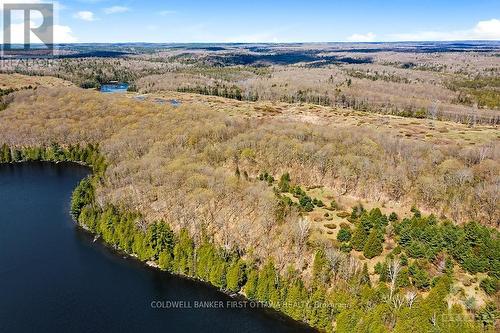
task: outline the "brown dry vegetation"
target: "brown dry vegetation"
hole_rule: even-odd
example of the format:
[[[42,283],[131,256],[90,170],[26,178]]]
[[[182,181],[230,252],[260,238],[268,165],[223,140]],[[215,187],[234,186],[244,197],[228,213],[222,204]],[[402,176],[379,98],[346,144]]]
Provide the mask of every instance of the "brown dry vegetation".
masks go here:
[[[323,185],[328,194],[320,194],[344,202],[346,210],[354,200],[365,199],[374,206],[407,207],[416,204],[428,211],[447,216],[458,222],[474,219],[497,228],[500,220],[498,206],[500,179],[498,129],[485,127],[469,128],[461,124],[347,112],[319,106],[242,102],[189,94],[157,95],[165,98],[178,97],[184,103],[178,108],[152,103],[154,95],[141,102],[121,96],[104,95],[76,88],[41,88],[16,93],[10,106],[0,113],[0,141],[17,147],[45,145],[55,142],[66,144],[97,142],[109,164],[106,181],[98,190],[100,204],[111,203],[142,212],[148,221],[164,218],[176,229],[187,227],[194,236],[205,230],[220,244],[229,248],[237,248],[256,258],[265,259],[272,253],[280,270],[292,263],[303,269],[307,267],[311,253],[303,245],[309,231],[301,227],[302,219],[297,212],[291,212],[283,222],[276,219],[277,201],[270,187],[255,178],[260,172],[267,171],[276,177],[287,171],[291,173],[293,182],[304,186]],[[322,227],[325,223],[314,222],[313,230],[322,229],[322,237],[310,239],[323,242],[335,236]],[[235,176],[236,167],[250,178]],[[346,267],[354,267],[350,261]]]
[[[72,86],[72,83],[64,80],[48,76],[47,77],[37,76],[28,76],[17,74],[0,74],[0,89],[6,90],[7,89],[14,89],[16,90],[25,89],[29,87],[34,88],[39,86],[50,87],[65,87]]]
[[[367,62],[356,64],[343,63],[332,65],[322,65],[315,69],[312,63],[303,62],[290,65],[275,65],[258,70],[250,71],[248,66],[210,67],[187,65],[169,72],[143,77],[135,83],[140,92],[179,91],[191,91],[211,94],[226,95],[239,99],[296,102],[307,102],[322,105],[331,105],[365,111],[402,115],[416,117],[450,120],[469,124],[482,123],[496,124],[499,120],[498,115],[500,96],[498,82],[489,79],[497,77],[499,72],[498,59],[494,53],[460,53],[446,52],[442,53],[382,52],[369,53],[332,50],[326,49],[319,55],[323,57],[336,57],[340,59],[356,59]],[[190,58],[202,63],[213,61],[214,53],[189,53]],[[466,88],[469,81],[482,85],[482,91]],[[158,54],[158,58],[172,59],[173,55],[165,51]],[[225,51],[214,54],[222,58],[235,55]],[[239,50],[241,55],[256,56],[260,55]],[[287,47],[280,51],[292,52],[292,47]],[[311,51],[308,47],[303,51]]]
[[[259,45],[238,46],[226,45],[210,49],[201,47],[169,47],[161,45],[144,50],[135,48],[128,49],[128,53],[112,58],[85,57],[85,51],[81,58],[53,59],[48,63],[42,61],[24,62],[8,59],[0,62],[2,71],[10,73],[14,72],[32,75],[48,75],[67,79],[82,87],[94,87],[111,80],[130,82],[132,88],[144,93],[155,93],[169,91],[188,91],[254,101],[293,102],[303,102],[344,108],[348,111],[354,110],[414,117],[447,120],[474,125],[478,123],[495,125],[499,124],[500,92],[498,46],[494,44],[472,48],[445,45],[429,47],[402,44],[361,44]]]

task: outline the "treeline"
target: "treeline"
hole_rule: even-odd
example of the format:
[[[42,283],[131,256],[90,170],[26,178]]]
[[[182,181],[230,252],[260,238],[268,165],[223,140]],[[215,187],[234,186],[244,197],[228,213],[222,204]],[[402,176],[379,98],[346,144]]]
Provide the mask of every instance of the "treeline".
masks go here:
[[[339,69],[333,68],[318,70],[299,68],[268,68],[269,73],[264,75],[253,75],[244,71],[245,67],[239,67],[235,70],[226,73],[223,68],[215,67],[210,70],[194,66],[187,69],[179,69],[175,72],[141,78],[137,82],[138,90],[142,92],[154,92],[167,90],[203,94],[247,101],[278,101],[288,103],[307,103],[326,106],[349,108],[360,111],[395,115],[405,117],[438,119],[455,121],[468,124],[483,123],[498,124],[499,118],[490,109],[495,108],[495,101],[499,96],[497,87],[471,88],[452,88],[450,84],[441,84],[435,89],[435,83],[416,75],[412,75],[400,70],[393,73],[377,70],[377,67]],[[478,106],[485,106],[488,110],[472,109],[473,99],[481,100]],[[422,94],[424,87],[437,90],[430,94]],[[435,100],[439,100],[442,104],[439,108],[434,106]],[[417,96],[408,99],[408,94]],[[293,79],[301,76],[301,80]],[[368,79],[372,84],[366,82]]]
[[[9,105],[9,101],[7,98],[8,95],[14,92],[21,90],[33,89],[34,88],[30,85],[19,88],[8,88],[4,89],[0,88],[0,111],[1,111],[5,110],[8,106]]]
[[[95,193],[92,178],[82,180],[74,192],[71,205],[71,212],[81,226],[100,236],[106,243],[143,261],[154,262],[160,269],[208,282],[222,290],[235,293],[241,292],[248,298],[272,307],[297,320],[303,321],[318,329],[330,331],[336,326],[336,332],[366,332],[366,327],[370,327],[370,331],[385,332],[405,332],[414,325],[422,326],[415,332],[427,332],[433,330],[437,332],[471,332],[492,331],[498,314],[495,306],[490,304],[476,311],[476,321],[470,321],[460,306],[456,305],[449,310],[446,301],[452,281],[452,263],[447,263],[447,270],[430,281],[426,269],[417,262],[408,263],[400,248],[389,255],[392,262],[398,261],[404,268],[394,275],[391,261],[375,267],[380,277],[378,284],[372,283],[366,265],[348,280],[337,280],[338,269],[330,251],[321,247],[317,249],[312,265],[312,279],[306,283],[302,280],[300,273],[291,265],[284,274],[280,274],[272,260],[261,262],[252,261],[243,253],[216,246],[206,233],[194,239],[185,228],[176,233],[163,220],[147,224],[139,213],[126,211],[110,205],[99,207],[95,202]],[[389,221],[395,222],[397,218],[394,214],[388,218],[377,209],[367,212],[361,207],[355,207],[349,219],[356,222],[357,227],[370,230],[369,235],[382,233]],[[424,298],[410,291],[412,286],[424,290],[430,289],[430,294]],[[286,188],[289,177],[285,175],[280,180],[279,185]],[[474,232],[464,232],[476,240],[478,235]],[[410,220],[402,220],[397,226],[406,225]],[[413,221],[422,218],[416,213]],[[396,281],[392,286],[391,279]]]
[[[107,243],[115,248],[135,256],[141,261],[153,261],[163,270],[208,282],[220,289],[235,293],[242,292],[251,300],[257,301],[281,311],[293,318],[307,323],[319,329],[330,329],[334,318],[335,308],[326,299],[326,285],[318,283],[307,288],[298,274],[291,266],[286,276],[281,276],[271,259],[262,265],[245,259],[236,251],[227,250],[217,247],[206,234],[197,242],[190,236],[187,230],[183,229],[176,235],[165,221],[159,221],[145,225],[139,213],[125,211],[109,205],[101,208],[94,203],[94,191],[92,177],[81,181],[72,196],[71,213],[83,227],[100,236]]]
[[[235,85],[218,84],[213,86],[209,86],[181,87],[177,88],[177,92],[192,93],[215,96],[239,100],[256,101],[259,99],[258,93],[250,92],[243,92],[240,88]]]
[[[90,144],[84,147],[77,145],[70,145],[66,147],[60,145],[56,143],[52,143],[51,145],[38,147],[10,147],[6,144],[0,145],[0,163],[11,163],[35,161],[45,161],[56,162],[69,161],[82,163],[92,168],[94,173],[97,175],[102,176],[106,168],[105,158],[100,154],[98,145]]]
[[[384,72],[380,73],[377,71],[372,71],[368,69],[364,71],[356,69],[345,69],[346,74],[354,78],[363,79],[368,79],[373,81],[382,80],[388,82],[402,83],[411,85],[412,81],[405,77],[399,76],[394,73],[390,73]],[[347,85],[350,86],[351,84],[350,78],[347,82]]]

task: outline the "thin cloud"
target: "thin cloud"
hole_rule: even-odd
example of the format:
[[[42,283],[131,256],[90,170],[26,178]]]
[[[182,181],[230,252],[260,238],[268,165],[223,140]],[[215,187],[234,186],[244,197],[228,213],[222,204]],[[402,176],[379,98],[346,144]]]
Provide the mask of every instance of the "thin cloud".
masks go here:
[[[254,33],[256,34],[243,35],[232,37],[226,38],[222,40],[222,42],[229,43],[276,43],[280,41],[278,37],[271,33]]]
[[[73,35],[72,29],[68,26],[55,24],[53,28],[53,33],[54,43],[74,43],[79,40]],[[24,36],[24,23],[16,23],[11,25],[9,31],[12,43],[19,44],[25,43]],[[30,43],[36,44],[43,42],[32,32],[30,32]],[[34,21],[30,21],[30,26],[33,28],[37,26],[37,25]],[[0,40],[3,44],[3,36],[1,33]]]
[[[348,37],[347,38],[348,41],[355,42],[371,42],[375,41],[376,36],[374,33],[370,32],[369,32],[365,34],[354,34]]]
[[[74,43],[79,41],[74,35],[70,26],[57,24],[59,11],[66,8],[58,1],[53,1],[54,9],[54,14],[53,39],[54,43]],[[24,37],[24,30],[25,26],[23,13],[19,11],[13,11],[11,14],[11,24],[7,31],[10,33],[11,41],[13,43],[17,43],[21,44],[25,42]],[[3,15],[3,4],[26,4],[41,3],[41,0],[0,0],[0,14]],[[32,10],[29,24],[32,29],[38,27],[42,24],[43,18],[40,12]],[[43,43],[34,33],[30,32],[30,43]],[[0,44],[3,43],[3,34],[0,33]]]
[[[86,21],[95,21],[96,18],[95,17],[93,12],[89,11],[80,11],[74,14],[74,16],[75,18]]]
[[[465,40],[500,40],[500,20],[496,19],[490,19],[492,20],[479,21],[474,27],[465,30],[449,31],[424,31],[413,33],[409,33],[393,34],[388,36],[388,40],[395,41],[442,41]]]
[[[113,14],[129,12],[131,10],[129,7],[121,6],[111,6],[113,7],[104,8],[104,13],[110,15],[108,14]]]

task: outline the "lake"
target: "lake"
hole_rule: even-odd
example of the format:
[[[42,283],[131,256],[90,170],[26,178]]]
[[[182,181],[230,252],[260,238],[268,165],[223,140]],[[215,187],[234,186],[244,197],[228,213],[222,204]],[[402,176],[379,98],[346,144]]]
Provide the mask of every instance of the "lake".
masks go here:
[[[98,241],[94,242],[94,237],[75,225],[69,214],[70,195],[77,183],[89,173],[87,168],[71,163],[26,163],[13,165],[0,165],[0,332],[211,332],[310,332],[309,328],[268,310],[226,305],[234,299],[205,284],[159,271],[110,249]],[[216,308],[200,308],[201,301],[209,302]]]
[[[100,90],[101,92],[106,93],[126,93],[128,89],[129,85],[128,83],[111,83],[109,84],[102,84]]]

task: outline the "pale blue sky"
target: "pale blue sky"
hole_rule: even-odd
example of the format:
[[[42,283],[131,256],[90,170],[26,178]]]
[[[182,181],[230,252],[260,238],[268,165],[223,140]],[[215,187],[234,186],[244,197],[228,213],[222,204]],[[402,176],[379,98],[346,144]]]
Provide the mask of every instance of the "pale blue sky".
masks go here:
[[[437,40],[500,39],[500,0],[467,0],[397,0],[321,1],[317,0],[301,1],[290,0],[264,1],[260,0],[246,1],[173,1],[127,0],[123,1],[105,0],[59,0],[57,20],[56,41],[101,42],[291,42]]]

